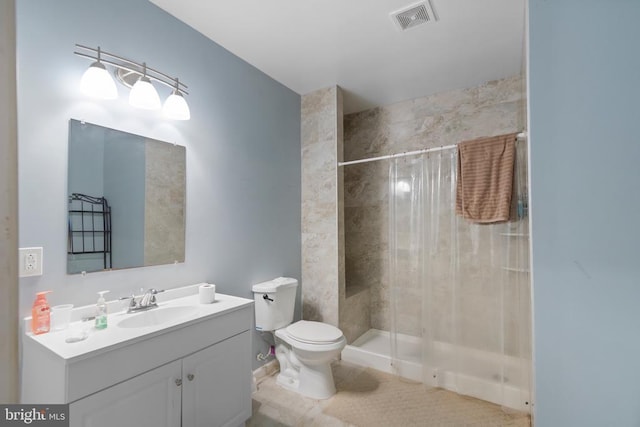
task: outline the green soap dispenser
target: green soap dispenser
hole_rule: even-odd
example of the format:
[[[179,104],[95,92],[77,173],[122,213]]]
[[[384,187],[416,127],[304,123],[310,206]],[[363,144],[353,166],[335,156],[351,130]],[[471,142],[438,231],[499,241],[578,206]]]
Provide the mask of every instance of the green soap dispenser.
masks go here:
[[[95,328],[99,330],[106,329],[107,327],[107,307],[106,302],[103,295],[109,292],[108,290],[106,291],[102,291],[98,292],[99,296],[96,306],[97,310],[95,320]]]

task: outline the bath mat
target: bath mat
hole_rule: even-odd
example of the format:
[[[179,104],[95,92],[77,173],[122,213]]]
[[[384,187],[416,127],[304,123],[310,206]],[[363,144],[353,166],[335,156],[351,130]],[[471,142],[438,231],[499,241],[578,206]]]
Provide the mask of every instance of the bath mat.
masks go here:
[[[442,389],[429,389],[418,383],[408,382],[388,374],[367,368],[363,372],[351,379],[337,385],[338,393],[332,397],[330,402],[324,409],[325,413],[357,426],[368,427],[381,426],[390,427],[394,426],[403,427],[411,426],[466,427],[530,427],[530,418],[528,414],[520,413],[506,413],[497,405],[473,398],[467,397]]]

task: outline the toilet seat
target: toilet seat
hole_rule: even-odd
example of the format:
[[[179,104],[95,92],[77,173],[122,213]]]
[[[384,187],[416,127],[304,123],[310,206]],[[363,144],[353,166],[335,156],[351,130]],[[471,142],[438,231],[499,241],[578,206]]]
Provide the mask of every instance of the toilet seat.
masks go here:
[[[313,352],[313,353],[340,350],[346,345],[346,339],[339,329],[327,324],[320,322],[300,321],[292,324],[285,328],[279,329],[275,331],[275,335],[286,342],[291,346],[299,350]],[[314,336],[316,330],[318,335]]]
[[[288,335],[295,340],[302,343],[313,344],[331,344],[340,341],[343,337],[343,333],[337,328],[331,325],[321,322],[301,320],[290,325],[285,329]]]

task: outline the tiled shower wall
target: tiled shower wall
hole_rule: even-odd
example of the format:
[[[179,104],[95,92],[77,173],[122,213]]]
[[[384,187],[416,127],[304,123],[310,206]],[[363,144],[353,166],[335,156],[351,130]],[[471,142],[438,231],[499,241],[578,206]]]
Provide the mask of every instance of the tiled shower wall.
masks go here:
[[[342,96],[340,89],[336,86],[316,91],[303,96],[301,109],[302,177],[302,309],[303,319],[325,322],[339,327],[339,310],[341,297],[344,293],[345,274],[344,261],[344,232],[342,207],[343,171],[337,167],[337,162],[342,161],[343,149],[343,129]]]
[[[521,131],[525,126],[525,88],[522,76],[515,76],[468,89],[450,91],[344,116],[344,161],[453,144],[473,138]],[[344,212],[345,218],[346,304],[340,311],[351,318],[344,322],[341,315],[340,324],[350,342],[369,328],[390,330],[390,317],[388,263],[388,160],[344,167]],[[409,326],[405,332],[420,335],[420,325],[416,324],[413,331]]]

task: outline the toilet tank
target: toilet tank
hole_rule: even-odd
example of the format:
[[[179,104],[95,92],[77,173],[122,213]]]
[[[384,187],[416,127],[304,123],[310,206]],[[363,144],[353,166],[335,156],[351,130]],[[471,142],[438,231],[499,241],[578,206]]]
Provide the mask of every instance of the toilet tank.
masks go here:
[[[255,315],[256,329],[260,331],[273,331],[284,327],[290,324],[293,320],[296,291],[298,283],[297,279],[280,277],[269,281],[253,285]]]

